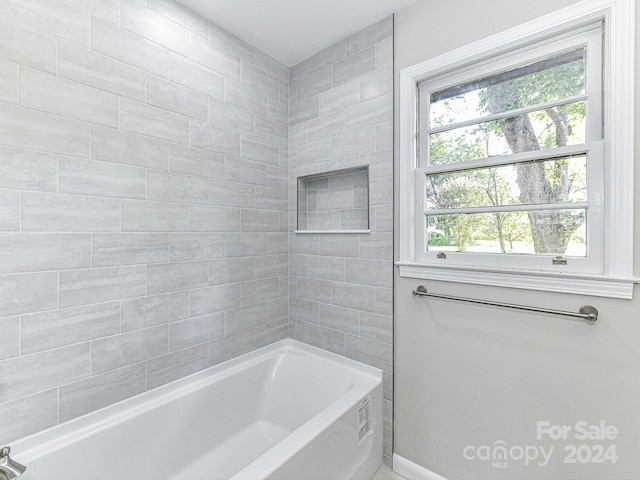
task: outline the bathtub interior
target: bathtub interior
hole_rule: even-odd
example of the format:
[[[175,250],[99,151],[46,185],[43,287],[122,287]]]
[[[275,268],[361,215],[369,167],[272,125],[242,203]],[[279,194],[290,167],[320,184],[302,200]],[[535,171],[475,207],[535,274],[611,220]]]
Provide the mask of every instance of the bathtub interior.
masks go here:
[[[59,426],[15,444],[15,452],[26,452],[17,458],[28,466],[24,480],[102,480],[120,478],[134,480],[151,479],[223,479],[230,478],[277,445],[324,410],[354,388],[354,377],[351,371],[298,352],[297,348],[286,348],[255,356],[248,362],[233,362],[227,367],[214,367],[214,374],[203,372],[156,390],[151,400],[144,400],[145,394],[134,400],[132,408],[126,401]],[[211,477],[203,477],[201,472],[211,472]]]

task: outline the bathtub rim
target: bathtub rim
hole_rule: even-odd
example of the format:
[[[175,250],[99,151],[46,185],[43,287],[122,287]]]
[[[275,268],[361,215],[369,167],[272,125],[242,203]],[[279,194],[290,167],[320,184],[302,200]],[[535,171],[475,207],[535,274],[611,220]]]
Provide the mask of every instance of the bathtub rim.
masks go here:
[[[291,338],[287,338],[249,352],[125,399],[67,421],[10,442],[15,459],[27,465],[41,457],[72,444],[106,429],[116,426],[149,410],[163,405],[228,377],[278,355],[287,354],[298,354],[321,358],[357,374],[374,385],[382,382],[383,376],[382,370],[352,359],[304,343]],[[315,424],[318,416],[334,406],[340,399],[354,394],[353,385],[350,390],[305,422]]]

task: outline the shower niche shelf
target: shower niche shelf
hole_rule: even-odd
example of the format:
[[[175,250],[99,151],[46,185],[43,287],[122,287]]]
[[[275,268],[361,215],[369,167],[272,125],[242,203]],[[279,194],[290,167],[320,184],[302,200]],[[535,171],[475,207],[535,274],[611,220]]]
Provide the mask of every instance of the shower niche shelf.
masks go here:
[[[297,229],[295,233],[303,234],[318,233],[370,233],[369,218],[369,165],[355,167],[318,173],[297,178]]]

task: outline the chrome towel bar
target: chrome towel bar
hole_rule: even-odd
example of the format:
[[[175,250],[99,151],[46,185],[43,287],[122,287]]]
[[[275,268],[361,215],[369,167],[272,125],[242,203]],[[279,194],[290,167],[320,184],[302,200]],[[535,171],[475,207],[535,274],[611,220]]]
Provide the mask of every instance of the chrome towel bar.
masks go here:
[[[513,304],[487,301],[462,297],[433,293],[428,292],[424,285],[420,285],[411,293],[415,296],[420,296],[438,298],[442,299],[460,301],[470,303],[501,307],[521,310],[533,312],[542,313],[580,318],[588,321],[592,323],[597,321],[598,317],[598,310],[594,307],[590,305],[582,306],[578,312],[574,312],[551,309],[540,308]]]

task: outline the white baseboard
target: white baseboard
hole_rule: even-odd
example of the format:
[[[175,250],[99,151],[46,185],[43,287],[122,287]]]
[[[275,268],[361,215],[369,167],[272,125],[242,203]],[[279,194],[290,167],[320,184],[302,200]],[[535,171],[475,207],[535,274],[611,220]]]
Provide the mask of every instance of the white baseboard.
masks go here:
[[[394,453],[393,456],[393,470],[397,473],[409,480],[447,480],[446,478],[417,464],[410,461],[399,455]]]

